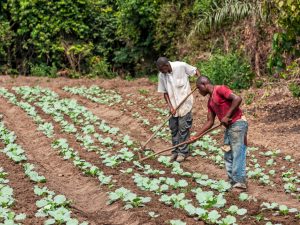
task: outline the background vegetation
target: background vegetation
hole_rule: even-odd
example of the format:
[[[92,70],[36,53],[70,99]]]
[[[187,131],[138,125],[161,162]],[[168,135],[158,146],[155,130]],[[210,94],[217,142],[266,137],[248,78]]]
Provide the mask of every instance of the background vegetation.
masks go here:
[[[288,79],[299,79],[300,35],[300,7],[299,0],[176,0],[169,1],[163,0],[58,0],[54,1],[40,0],[1,0],[0,5],[0,73],[5,74],[27,74],[54,77],[58,75],[65,75],[71,77],[87,76],[92,77],[135,77],[155,74],[156,70],[154,63],[158,56],[164,55],[173,60],[183,60],[198,66],[202,71],[217,83],[224,82],[234,88],[246,88],[251,85],[253,77],[273,76]],[[293,83],[294,90],[298,83]]]

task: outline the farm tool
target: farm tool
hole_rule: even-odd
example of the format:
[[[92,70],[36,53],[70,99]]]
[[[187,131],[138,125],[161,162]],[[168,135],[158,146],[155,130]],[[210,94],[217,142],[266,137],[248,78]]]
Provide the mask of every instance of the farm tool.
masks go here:
[[[163,153],[173,149],[179,147],[183,145],[192,143],[196,141],[205,135],[220,127],[221,126],[222,126],[221,122],[220,124],[208,130],[203,133],[198,137],[197,138],[197,139],[190,141],[186,141],[179,144],[165,149],[155,153],[143,158],[140,158],[139,161],[141,162],[145,160],[155,156]]]
[[[146,145],[151,141],[162,128],[170,119],[173,115],[171,113],[166,119],[157,129],[150,137],[141,147],[141,148],[140,152],[141,151],[145,150]],[[195,87],[180,103],[175,109],[176,112],[183,104],[197,89],[197,87]],[[138,156],[140,160],[142,158],[140,153],[138,150]]]

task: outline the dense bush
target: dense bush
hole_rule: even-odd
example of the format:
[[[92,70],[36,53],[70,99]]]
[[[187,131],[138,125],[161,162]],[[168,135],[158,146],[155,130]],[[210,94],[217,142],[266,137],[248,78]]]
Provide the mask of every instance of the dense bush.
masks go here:
[[[251,86],[254,75],[251,70],[248,62],[243,57],[238,54],[231,53],[226,55],[220,54],[216,54],[211,57],[208,61],[204,61],[197,64],[197,66],[200,70],[201,74],[207,76],[211,79],[214,84],[224,84],[228,86],[233,89],[241,89],[248,88]]]
[[[91,78],[92,77],[110,78],[114,78],[116,75],[116,74],[112,72],[110,67],[106,60],[99,57],[94,57],[92,58],[91,59],[89,63],[90,73]]]
[[[32,64],[30,66],[30,73],[35,76],[41,76],[56,77],[57,75],[57,67],[55,65],[49,66],[45,64],[40,64],[36,65]]]
[[[274,0],[274,13],[277,18],[276,24],[280,29],[281,31],[275,34],[273,38],[272,51],[269,57],[268,64],[268,68],[270,73],[278,72],[285,68],[288,63],[292,60],[296,58],[300,57],[300,47],[299,43],[300,31],[300,7],[299,0],[290,0],[286,1],[280,0]]]
[[[298,97],[299,99],[300,95],[300,85],[298,83],[294,82],[289,85],[289,89],[292,94],[294,97]]]
[[[243,0],[189,0],[185,1],[175,0],[170,1],[164,0],[58,0],[54,1],[42,0],[1,0],[0,5],[0,72],[4,74],[33,74],[39,76],[54,76],[55,71],[67,70],[72,78],[85,74],[93,77],[98,76],[111,78],[118,74],[123,77],[136,77],[156,73],[155,60],[161,55],[166,56],[173,60],[182,60],[186,57],[194,61],[207,53],[216,52],[242,52],[249,56],[249,62],[258,75],[265,72],[266,56],[269,52],[265,50],[263,56],[259,54],[259,46],[269,46],[269,43],[258,44],[268,39],[275,32],[267,30],[264,34],[255,28],[256,24],[260,24],[264,1],[273,6],[274,14],[270,21],[270,26],[278,25],[280,33],[273,37],[273,51],[270,57],[268,66],[270,70],[284,68],[287,61],[291,62],[299,52],[299,45],[295,44],[299,38],[299,7],[298,0],[251,1]],[[208,71],[216,82],[225,82],[236,88],[249,87],[252,76],[245,60],[239,61],[234,54],[224,55],[218,54],[210,60],[223,64],[223,74],[220,79],[211,68],[214,66],[208,62],[202,64],[203,69]],[[236,65],[229,65],[233,62],[242,62],[243,67],[238,69]]]

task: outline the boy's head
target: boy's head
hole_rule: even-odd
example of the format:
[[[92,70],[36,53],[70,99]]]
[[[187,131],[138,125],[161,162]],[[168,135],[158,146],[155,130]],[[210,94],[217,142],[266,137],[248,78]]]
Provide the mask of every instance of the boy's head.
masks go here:
[[[211,82],[208,77],[204,76],[200,76],[197,80],[196,85],[200,94],[203,96],[206,96],[209,92],[209,87],[212,85]]]

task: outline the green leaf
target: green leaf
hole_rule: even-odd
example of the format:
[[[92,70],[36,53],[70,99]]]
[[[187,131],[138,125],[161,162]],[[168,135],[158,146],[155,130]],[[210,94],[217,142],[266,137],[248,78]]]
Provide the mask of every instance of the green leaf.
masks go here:
[[[62,204],[67,200],[65,196],[63,195],[58,195],[54,197],[54,201],[55,203],[60,205],[61,204]]]
[[[241,201],[245,201],[248,200],[249,197],[247,193],[241,193],[239,196],[239,200]]]
[[[243,209],[238,209],[236,213],[241,216],[246,214],[247,213],[247,209],[241,208]]]
[[[26,214],[22,213],[23,214],[19,214],[15,217],[16,218],[14,219],[18,221],[26,219]]]
[[[51,219],[53,218],[46,220],[44,223],[44,225],[50,225],[55,224],[56,220],[55,222],[55,219]]]
[[[38,208],[42,208],[47,205],[48,205],[48,201],[44,199],[40,199],[42,200],[38,200],[36,203],[36,205]]]
[[[284,1],[280,1],[279,4],[278,4],[280,8],[284,5]]]

